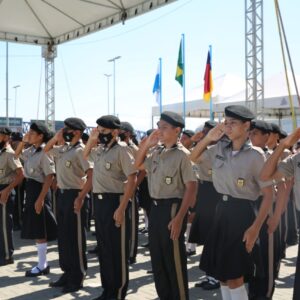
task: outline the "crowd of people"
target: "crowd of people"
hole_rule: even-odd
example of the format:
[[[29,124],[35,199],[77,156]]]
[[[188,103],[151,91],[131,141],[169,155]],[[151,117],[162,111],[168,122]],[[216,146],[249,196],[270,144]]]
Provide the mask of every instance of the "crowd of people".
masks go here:
[[[129,283],[129,265],[136,262],[138,243],[139,208],[143,208],[149,237],[149,247],[154,281],[158,297],[163,300],[189,299],[187,257],[196,254],[196,245],[204,245],[198,266],[206,274],[195,286],[208,290],[220,288],[222,300],[253,300],[272,299],[281,261],[285,256],[286,246],[298,243],[297,209],[300,209],[300,158],[298,150],[300,135],[300,127],[288,136],[277,124],[255,119],[254,113],[244,106],[232,105],[225,108],[223,122],[208,120],[201,129],[196,132],[185,128],[184,119],[176,113],[169,111],[162,112],[156,128],[148,130],[142,140],[138,142],[132,125],[110,114],[97,119],[94,129],[87,135],[84,120],[77,118],[69,118],[64,121],[64,128],[52,134],[43,122],[33,122],[25,135],[12,132],[7,126],[0,129],[0,266],[14,263],[13,231],[21,230],[21,238],[35,241],[37,249],[37,264],[25,272],[26,278],[49,274],[50,267],[47,261],[47,248],[48,242],[57,240],[61,276],[49,284],[52,288],[61,288],[63,293],[70,293],[82,289],[87,269],[86,231],[94,218],[97,244],[95,251],[99,259],[102,293],[96,300],[125,299]],[[300,259],[298,256],[294,290],[294,300],[300,300]]]

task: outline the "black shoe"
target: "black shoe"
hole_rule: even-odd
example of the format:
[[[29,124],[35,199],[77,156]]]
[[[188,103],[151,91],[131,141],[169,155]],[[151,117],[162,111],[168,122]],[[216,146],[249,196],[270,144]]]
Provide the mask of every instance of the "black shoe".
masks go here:
[[[57,281],[51,282],[49,284],[50,287],[64,287],[68,282],[67,277],[68,276],[64,273]]]
[[[147,270],[147,274],[153,274],[154,273],[152,269],[151,270]]]
[[[141,247],[145,248],[149,248],[149,242],[143,244],[141,244]]]
[[[145,228],[140,231],[140,232],[144,234],[148,233],[148,229]]]
[[[196,254],[196,251],[193,251],[189,249],[189,250],[186,251],[188,257]]]
[[[206,277],[204,278],[195,284],[195,287],[202,287],[209,282],[208,278]]]
[[[107,296],[105,292],[103,292],[99,297],[91,299],[94,300],[107,300]]]
[[[128,261],[130,265],[137,263],[136,262],[136,258],[134,257],[130,257]]]
[[[50,270],[50,266],[48,265],[45,269],[41,270],[37,267],[36,268],[40,271],[37,273],[33,273],[32,270],[30,270],[26,271],[25,276],[26,277],[36,277],[41,275],[45,275],[49,274]]]
[[[203,285],[202,288],[205,290],[212,290],[220,288],[220,284],[219,281],[212,280],[208,280],[208,282]]]
[[[68,284],[64,286],[62,290],[62,293],[70,293],[75,292],[82,288],[84,286],[80,285],[72,284]]]
[[[97,245],[94,249],[88,250],[88,253],[91,254],[98,254],[98,247]]]
[[[0,262],[0,266],[4,266],[9,264],[13,264],[14,263],[14,259],[12,257],[8,259],[3,260],[5,261]]]

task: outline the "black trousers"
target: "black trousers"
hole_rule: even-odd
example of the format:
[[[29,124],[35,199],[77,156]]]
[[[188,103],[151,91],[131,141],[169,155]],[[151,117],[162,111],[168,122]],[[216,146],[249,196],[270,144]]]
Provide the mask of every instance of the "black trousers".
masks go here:
[[[129,251],[129,258],[131,259],[135,259],[137,255],[138,241],[138,230],[139,220],[138,205],[137,194],[133,195],[133,199],[129,202],[128,209],[130,224],[130,232]]]
[[[181,199],[162,199],[160,200],[154,200],[151,209],[149,224],[149,234],[150,252],[155,284],[158,297],[162,300],[181,300],[189,298],[188,291],[187,266],[186,249],[185,251],[184,235],[186,228],[186,218],[183,224],[179,239],[173,241],[170,237],[170,231],[168,227],[169,222],[174,218],[180,207]]]
[[[125,211],[125,221],[120,227],[116,227],[113,217],[115,210],[118,208],[120,201],[121,194],[106,193],[104,194],[94,194],[95,214],[96,235],[99,248],[99,253],[100,273],[103,291],[103,293],[107,299],[125,299],[127,291],[129,278],[128,261],[129,256],[128,237],[128,229],[129,225],[128,214],[128,210]]]
[[[294,284],[293,300],[299,300],[300,298],[300,240],[299,238],[298,251],[298,255],[297,259],[296,268]]]
[[[22,225],[23,212],[24,208],[24,198],[25,182],[25,178],[22,183],[16,187],[14,189],[14,201],[13,220],[13,224],[15,229],[20,229]]]
[[[58,239],[59,263],[62,270],[65,274],[69,284],[80,285],[82,282],[86,273],[87,268],[86,247],[86,234],[85,229],[86,207],[86,200],[82,206],[80,214],[76,214],[74,211],[74,201],[80,191],[75,189],[63,190],[58,190],[57,209]]]
[[[5,205],[1,204],[0,205],[0,262],[1,264],[5,263],[5,260],[10,259],[12,256],[14,251],[13,240],[13,213],[14,203],[13,199],[10,195],[7,202]],[[0,185],[0,190],[4,189],[7,185]]]

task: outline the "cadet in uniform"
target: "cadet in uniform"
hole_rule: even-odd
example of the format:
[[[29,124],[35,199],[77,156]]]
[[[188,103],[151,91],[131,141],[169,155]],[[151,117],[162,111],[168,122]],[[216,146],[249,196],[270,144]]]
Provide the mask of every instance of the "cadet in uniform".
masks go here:
[[[248,276],[251,276],[254,270],[252,255],[256,254],[254,247],[262,225],[266,218],[272,203],[272,191],[271,182],[264,183],[259,180],[260,171],[265,161],[264,152],[259,148],[253,147],[248,139],[250,126],[250,121],[255,118],[251,111],[243,106],[233,105],[225,108],[225,123],[218,125],[207,134],[205,138],[198,143],[191,155],[191,159],[195,162],[210,160],[212,164],[212,177],[214,185],[221,198],[217,206],[213,226],[203,250],[200,266],[207,274],[221,281],[221,291],[223,300],[247,300],[248,296],[244,283]],[[255,218],[253,205],[262,191],[263,199],[259,212]],[[218,143],[206,150],[205,149],[213,142]],[[225,133],[230,140],[221,139]]]
[[[211,161],[207,160],[197,165],[197,172],[198,184],[197,201],[195,207],[192,211],[195,211],[191,229],[190,237],[189,241],[193,243],[197,243],[199,245],[205,245],[206,242],[213,224],[214,216],[215,216],[216,206],[219,201],[220,196],[215,189],[212,182],[212,165]],[[219,281],[214,278],[210,276],[205,276],[198,281],[195,285],[195,287],[200,287],[206,290],[211,290],[216,289],[220,287]],[[205,122],[203,129],[193,137],[193,140],[203,139],[211,129],[215,127],[218,124],[216,122],[211,120]]]
[[[15,158],[14,152],[9,143],[9,139],[11,132],[10,128],[3,127],[5,128],[0,128],[0,210],[1,208],[0,217],[0,266],[14,263],[13,256],[14,249],[13,244],[13,212],[14,204],[11,195],[12,190],[19,184],[23,181],[23,170],[20,160]]]
[[[181,300],[189,298],[188,289],[187,268],[186,253],[184,241],[184,235],[186,227],[187,215],[188,208],[194,203],[196,197],[197,181],[193,166],[188,157],[189,151],[178,141],[182,128],[184,128],[184,121],[181,116],[173,112],[166,111],[162,113],[158,125],[159,129],[154,131],[140,147],[136,159],[136,167],[139,169],[146,169],[150,195],[152,199],[152,204],[149,222],[149,234],[150,252],[155,284],[158,295],[160,299],[179,299]],[[149,149],[155,146],[157,147],[149,153]],[[156,145],[160,141],[161,145]]]
[[[31,124],[29,132],[24,136],[23,141],[19,144],[15,154],[17,157],[21,155],[24,165],[24,173],[26,180],[25,188],[26,194],[23,218],[23,225],[21,231],[21,238],[35,240],[38,254],[38,264],[30,270],[26,271],[25,277],[35,277],[40,275],[44,275],[49,273],[50,268],[47,262],[46,254],[47,252],[47,242],[56,240],[57,236],[57,228],[56,221],[51,208],[51,198],[50,187],[54,178],[55,170],[54,162],[47,154],[42,151],[49,137],[49,131],[44,123],[35,122]],[[22,152],[25,143],[33,145]]]
[[[56,161],[57,181],[58,190],[57,207],[58,239],[59,261],[63,274],[57,281],[49,283],[53,287],[63,287],[63,292],[67,293],[76,291],[82,287],[87,268],[85,223],[86,213],[86,194],[91,190],[92,176],[92,164],[83,159],[83,154],[84,146],[81,141],[82,134],[86,127],[85,123],[80,118],[69,118],[64,121],[65,127],[61,130],[49,141],[44,149],[45,153],[49,151]],[[61,140],[61,135],[68,144],[55,147],[56,142]]]
[[[138,195],[135,190],[135,192],[133,196],[129,203],[128,208],[129,212],[130,228],[129,254],[129,263],[132,264],[136,262],[137,251],[138,245],[138,233],[139,217],[138,208],[139,210],[138,203],[138,198],[137,200]],[[128,122],[121,122],[121,126],[119,136],[120,140],[126,143],[131,150],[134,159],[139,148],[133,143],[132,139],[134,135],[134,129],[132,125]]]
[[[121,124],[119,119],[115,116],[107,115],[100,118],[96,121],[98,125],[92,132],[84,153],[84,158],[94,161],[93,180],[93,191],[95,202],[95,210],[96,232],[97,242],[99,246],[99,254],[100,272],[103,291],[101,296],[96,299],[125,299],[128,286],[128,230],[128,216],[127,205],[134,192],[136,181],[136,171],[134,168],[134,158],[131,151],[126,143],[118,142],[117,138]],[[96,147],[98,137],[100,141],[100,146]]]

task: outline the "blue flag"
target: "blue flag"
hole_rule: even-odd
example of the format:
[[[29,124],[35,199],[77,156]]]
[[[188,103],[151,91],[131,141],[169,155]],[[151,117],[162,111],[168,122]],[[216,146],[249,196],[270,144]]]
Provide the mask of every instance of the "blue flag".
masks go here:
[[[153,89],[153,93],[154,93],[156,97],[156,101],[160,106],[161,98],[161,82],[160,65],[160,61],[158,64],[157,72],[155,78]]]

